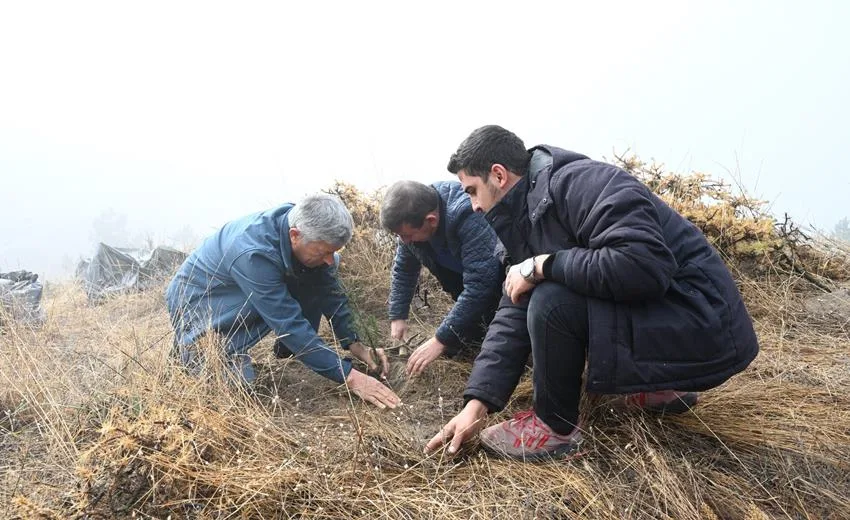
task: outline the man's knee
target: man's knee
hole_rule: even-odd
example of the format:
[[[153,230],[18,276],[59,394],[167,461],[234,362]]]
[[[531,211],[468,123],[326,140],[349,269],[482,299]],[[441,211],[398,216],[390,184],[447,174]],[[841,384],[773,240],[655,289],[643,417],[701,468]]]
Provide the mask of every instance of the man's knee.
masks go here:
[[[537,313],[551,310],[552,307],[565,304],[576,305],[586,305],[586,297],[582,296],[560,283],[549,281],[543,281],[536,286],[531,293],[528,310],[529,314],[533,312]]]
[[[556,282],[544,281],[535,287],[531,294],[527,315],[527,323],[530,332],[543,330],[555,320],[562,323],[566,322],[574,326],[586,328],[587,318],[587,297],[573,291],[564,285]]]

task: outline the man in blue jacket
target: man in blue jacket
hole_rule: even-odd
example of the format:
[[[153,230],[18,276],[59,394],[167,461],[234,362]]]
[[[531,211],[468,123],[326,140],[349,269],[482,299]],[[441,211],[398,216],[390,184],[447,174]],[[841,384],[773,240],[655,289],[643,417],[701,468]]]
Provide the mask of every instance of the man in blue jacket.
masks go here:
[[[506,249],[513,264],[505,281],[506,294],[489,328],[465,389],[466,406],[425,446],[428,452],[450,441],[449,453],[456,452],[462,443],[480,431],[487,413],[504,408],[520,377],[529,353],[533,358],[533,408],[480,432],[483,447],[494,454],[528,460],[574,455],[582,441],[578,409],[583,376],[588,392],[624,395],[625,404],[660,413],[682,413],[697,403],[697,392],[717,386],[748,366],[759,352],[752,322],[730,272],[700,230],[653,194],[646,186],[622,169],[553,146],[540,146],[527,150],[516,135],[496,125],[475,129],[452,157],[447,168],[458,176],[477,211],[483,211]]]
[[[186,259],[167,288],[166,299],[175,333],[175,345],[182,363],[191,371],[198,372],[200,361],[193,344],[210,330],[224,336],[227,364],[241,381],[251,384],[256,378],[248,351],[271,331],[276,335],[275,354],[279,357],[294,356],[319,374],[339,383],[345,382],[356,395],[377,406],[393,408],[400,401],[392,391],[375,379],[353,368],[350,360],[342,359],[318,337],[317,332],[323,314],[329,321],[334,334],[342,346],[374,370],[378,368],[370,350],[358,341],[347,299],[337,279],[338,250],[350,240],[354,221],[342,202],[330,195],[319,194],[306,197],[296,205],[288,204],[230,222],[208,239]],[[378,351],[384,377],[387,372],[387,360],[383,351]]]
[[[499,260],[494,254],[497,243],[496,235],[482,215],[474,212],[469,199],[459,182],[437,182],[429,186],[415,181],[400,181],[391,186],[384,197],[381,213],[382,226],[400,237],[392,270],[389,312],[392,339],[403,340],[407,332],[409,309],[423,264],[430,271],[456,303],[440,324],[434,336],[423,343],[410,355],[406,370],[409,375],[418,375],[435,359],[442,355],[453,358],[464,345],[480,342],[499,302],[504,271]]]

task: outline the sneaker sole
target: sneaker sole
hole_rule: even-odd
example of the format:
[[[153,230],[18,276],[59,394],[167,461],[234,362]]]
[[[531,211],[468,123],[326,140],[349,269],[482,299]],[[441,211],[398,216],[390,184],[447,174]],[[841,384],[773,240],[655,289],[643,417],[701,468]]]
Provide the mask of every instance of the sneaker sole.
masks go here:
[[[483,443],[481,445],[484,451],[495,458],[506,460],[514,460],[530,462],[540,462],[552,460],[569,460],[580,457],[585,454],[581,450],[580,445],[568,445],[556,448],[552,452],[529,453],[524,453],[520,455],[512,455],[505,452],[488,446]]]

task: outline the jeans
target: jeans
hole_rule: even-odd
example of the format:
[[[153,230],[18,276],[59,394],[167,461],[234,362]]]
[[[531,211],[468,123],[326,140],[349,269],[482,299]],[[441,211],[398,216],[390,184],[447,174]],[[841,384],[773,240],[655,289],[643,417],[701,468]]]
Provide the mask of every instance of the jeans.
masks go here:
[[[582,377],[585,367],[586,351],[588,343],[588,323],[587,298],[572,291],[565,286],[554,282],[542,282],[532,291],[527,314],[527,324],[532,346],[534,401],[534,409],[537,416],[557,433],[566,434],[571,432],[578,424]]]
[[[479,345],[485,336],[487,328],[496,313],[502,292],[498,291],[491,295],[486,311],[481,315],[480,319],[476,320],[461,330],[454,331],[464,346]],[[438,281],[442,289],[452,297],[453,301],[457,301],[464,288],[462,274],[456,272],[439,265],[429,269]],[[454,357],[463,347],[456,349],[445,352],[447,357]],[[501,277],[504,278],[504,272]]]

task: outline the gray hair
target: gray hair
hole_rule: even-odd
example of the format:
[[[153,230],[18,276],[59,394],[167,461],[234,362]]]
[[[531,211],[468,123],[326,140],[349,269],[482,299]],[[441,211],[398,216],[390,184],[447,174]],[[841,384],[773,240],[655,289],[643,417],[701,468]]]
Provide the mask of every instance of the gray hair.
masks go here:
[[[305,242],[323,241],[336,246],[344,246],[351,240],[353,229],[353,220],[348,210],[339,198],[323,193],[306,196],[290,210],[288,218],[290,227],[298,229],[301,233]]]

